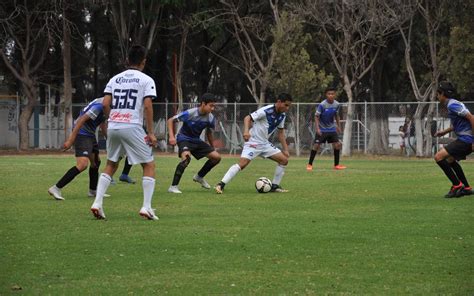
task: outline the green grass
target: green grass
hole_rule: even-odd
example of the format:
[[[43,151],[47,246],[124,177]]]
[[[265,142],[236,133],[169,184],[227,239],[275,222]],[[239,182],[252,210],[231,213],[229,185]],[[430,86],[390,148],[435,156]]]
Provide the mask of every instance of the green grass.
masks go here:
[[[259,176],[273,177],[274,162],[257,159],[228,185],[224,194],[220,196],[200,188],[191,178],[204,162],[193,160],[184,175],[181,184],[182,196],[167,193],[178,158],[157,156],[157,184],[153,203],[161,220],[155,222],[142,220],[138,214],[142,201],[141,181],[136,185],[120,184],[109,187],[110,198],[105,199],[104,208],[108,221],[95,221],[89,211],[92,201],[87,195],[88,174],[81,174],[63,190],[64,202],[55,201],[47,193],[48,187],[55,183],[74,163],[73,155],[53,156],[0,156],[0,294],[165,294],[368,294],[377,295],[432,294],[472,295],[474,291],[474,196],[446,200],[443,196],[450,184],[433,160],[385,158],[360,158],[342,159],[348,170],[333,171],[331,158],[316,159],[314,172],[308,173],[305,169],[306,158],[291,158],[282,185],[291,192],[283,194],[257,194],[253,186]],[[216,184],[236,158],[227,158],[206,177],[209,183]],[[474,180],[473,161],[464,161],[463,165],[467,176]],[[131,176],[140,180],[141,168],[134,166]]]

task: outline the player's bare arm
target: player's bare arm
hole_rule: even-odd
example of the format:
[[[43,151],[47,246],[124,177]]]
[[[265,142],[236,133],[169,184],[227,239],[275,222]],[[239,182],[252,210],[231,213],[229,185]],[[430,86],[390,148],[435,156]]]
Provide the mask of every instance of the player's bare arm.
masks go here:
[[[110,114],[111,109],[112,97],[110,94],[105,94],[102,102],[104,113],[105,120],[106,119],[108,119]]]
[[[244,141],[248,141],[250,138],[250,129],[252,125],[252,119],[250,115],[247,115],[244,119],[244,128],[243,135]]]
[[[319,122],[320,118],[319,115],[316,115],[315,118],[315,126],[316,132],[320,137],[322,134],[319,126]]]
[[[167,124],[169,137],[169,144],[173,146],[177,144],[174,131],[174,124],[176,121],[173,116],[167,120]]]
[[[439,131],[438,131],[433,135],[436,137],[441,137],[453,131],[453,127],[451,125],[449,128]]]
[[[336,131],[339,135],[341,132],[340,117],[337,113],[336,118]]]
[[[285,129],[278,129],[278,133],[277,135],[278,139],[282,146],[282,152],[286,157],[290,157],[289,152],[288,146],[286,140]]]
[[[209,145],[214,148],[213,141],[214,143],[213,133],[211,129],[207,128],[206,131],[206,135]]]
[[[146,126],[148,139],[150,143],[149,144],[153,146],[157,146],[157,139],[155,135],[154,136],[153,117],[153,110],[152,101],[150,97],[146,97],[144,100],[144,111]]]
[[[74,142],[80,130],[86,121],[90,119],[90,118],[87,114],[83,114],[77,121],[75,126],[68,138],[64,143],[63,145],[63,149],[66,150],[70,149]]]

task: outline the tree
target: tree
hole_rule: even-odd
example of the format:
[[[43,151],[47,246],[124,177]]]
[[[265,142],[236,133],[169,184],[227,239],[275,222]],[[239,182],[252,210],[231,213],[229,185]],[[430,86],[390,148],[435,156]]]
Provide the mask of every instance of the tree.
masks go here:
[[[264,5],[259,3],[252,6],[252,2],[236,4],[234,0],[220,0],[224,7],[221,16],[230,23],[232,33],[239,49],[240,59],[232,61],[229,58],[221,57],[242,72],[249,82],[248,89],[256,102],[262,105],[265,101],[265,92],[269,86],[270,79],[277,48],[274,45],[275,36],[273,35],[280,30],[283,35],[288,34],[287,28],[283,27],[276,30],[271,29],[279,26],[280,16],[278,0],[269,0],[268,3],[270,7],[271,13],[267,15],[259,10],[265,9]]]
[[[386,9],[376,1],[364,0],[359,1],[337,0],[333,1],[317,0],[306,0],[291,6],[306,18],[307,22],[313,25],[317,30],[316,34],[325,46],[335,66],[343,84],[343,88],[348,98],[348,105],[343,140],[343,155],[349,155],[351,151],[352,126],[354,115],[354,89],[362,78],[369,72],[377,58],[381,48],[386,42],[388,35],[397,28],[399,17],[394,17],[387,13]],[[398,3],[393,1],[392,6],[395,10]]]
[[[21,112],[19,120],[20,140],[20,149],[24,150],[29,148],[29,143],[28,124],[38,100],[37,89],[37,81],[38,77],[41,73],[41,68],[48,55],[48,50],[52,45],[56,36],[58,21],[58,7],[49,1],[14,1],[1,13],[6,13],[1,18],[1,26],[2,30],[1,34],[2,45],[1,56],[4,63],[11,72],[21,83],[21,89],[27,100],[26,105]]]
[[[422,22],[424,30],[425,50],[417,57],[423,60],[426,67],[424,68],[419,67],[415,69],[412,62],[413,58],[412,48],[413,42],[413,31],[416,14],[410,14],[409,23],[407,27],[403,27],[403,23],[399,23],[398,28],[403,40],[405,47],[405,64],[415,98],[419,102],[413,118],[415,123],[416,151],[418,157],[431,155],[432,146],[431,123],[435,109],[436,93],[436,88],[440,75],[439,65],[440,57],[439,58],[440,39],[438,35],[446,12],[446,0],[435,1],[425,0],[420,1],[416,0],[408,1],[406,8],[406,12],[417,11],[422,18],[418,19]],[[392,9],[388,9],[394,17],[400,13]],[[426,121],[422,120],[426,117]]]

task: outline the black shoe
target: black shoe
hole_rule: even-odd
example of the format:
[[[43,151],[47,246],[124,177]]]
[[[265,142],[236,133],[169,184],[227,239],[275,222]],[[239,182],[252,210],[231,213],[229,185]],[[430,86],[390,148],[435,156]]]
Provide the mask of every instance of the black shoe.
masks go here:
[[[226,183],[223,183],[222,181],[218,183],[214,188],[217,194],[222,194],[224,190],[225,184]]]
[[[460,184],[456,186],[452,186],[450,190],[445,196],[445,198],[458,198],[462,196],[462,192],[465,188],[463,184],[461,182]]]
[[[289,192],[288,190],[284,189],[280,186],[276,184],[272,184],[272,188],[271,188],[270,192],[277,192],[282,193]]]
[[[460,196],[471,195],[473,194],[472,187],[464,187],[461,191],[460,193],[462,195]]]

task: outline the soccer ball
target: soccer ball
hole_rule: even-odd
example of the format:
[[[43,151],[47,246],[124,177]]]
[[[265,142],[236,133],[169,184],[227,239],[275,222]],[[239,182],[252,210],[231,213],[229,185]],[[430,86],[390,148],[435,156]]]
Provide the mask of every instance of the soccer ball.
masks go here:
[[[272,182],[267,178],[265,177],[261,177],[256,181],[255,186],[257,192],[262,193],[267,193],[271,190],[272,186]]]

